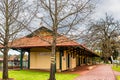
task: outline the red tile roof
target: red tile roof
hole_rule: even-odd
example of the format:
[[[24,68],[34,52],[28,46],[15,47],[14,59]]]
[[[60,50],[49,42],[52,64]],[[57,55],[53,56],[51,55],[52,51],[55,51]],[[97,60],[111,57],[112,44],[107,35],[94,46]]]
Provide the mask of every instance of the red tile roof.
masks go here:
[[[15,40],[11,43],[11,47],[16,48],[24,48],[39,47],[46,47],[51,46],[52,37],[50,36],[42,37],[36,36],[32,36],[34,37],[25,37]],[[57,38],[57,42],[56,46],[74,46],[81,47],[87,51],[92,53],[93,54],[97,56],[99,55],[95,54],[95,53],[84,46],[78,43],[63,36]]]
[[[15,40],[11,43],[11,47],[17,47],[15,48],[19,47],[17,48],[30,47],[44,47],[51,46],[52,37],[50,36],[42,37],[36,36],[32,36],[34,37],[25,37]],[[80,44],[74,41],[62,36],[63,37],[59,37],[57,38],[57,42],[56,46],[80,46]]]
[[[94,52],[86,47],[87,46],[82,45],[83,48],[87,51],[97,56],[100,56]]]

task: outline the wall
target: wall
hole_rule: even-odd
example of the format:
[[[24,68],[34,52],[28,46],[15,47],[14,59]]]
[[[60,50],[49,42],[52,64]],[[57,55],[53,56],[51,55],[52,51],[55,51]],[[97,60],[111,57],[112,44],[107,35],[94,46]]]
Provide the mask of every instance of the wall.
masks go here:
[[[30,54],[30,69],[50,69],[50,51],[48,49],[42,48],[32,48]]]
[[[49,50],[45,48],[32,48],[30,54],[30,69],[50,69],[50,52],[51,54],[50,50]],[[69,69],[67,67],[68,62],[67,64],[67,54],[68,54],[65,50],[64,52],[64,56],[62,56],[62,71]],[[76,58],[74,58],[70,56],[70,60],[69,58],[70,62],[69,60],[70,64],[70,69],[72,69],[76,67]],[[60,56],[59,52],[56,52],[56,69],[59,70],[60,66]]]
[[[71,67],[72,69],[76,67],[76,58],[71,58]]]
[[[56,69],[59,69],[60,63],[60,61],[59,63],[60,59],[59,52],[56,52]]]
[[[43,48],[32,48],[30,54],[30,69],[50,69],[50,61],[51,63],[50,59],[51,61],[50,54],[51,53],[50,50]],[[60,66],[59,61],[59,52],[56,52],[56,69],[59,69],[59,64]]]
[[[67,65],[66,60],[66,54],[67,54],[65,50],[64,52],[64,56],[62,56],[62,69],[63,71],[67,69],[67,66],[66,63]]]

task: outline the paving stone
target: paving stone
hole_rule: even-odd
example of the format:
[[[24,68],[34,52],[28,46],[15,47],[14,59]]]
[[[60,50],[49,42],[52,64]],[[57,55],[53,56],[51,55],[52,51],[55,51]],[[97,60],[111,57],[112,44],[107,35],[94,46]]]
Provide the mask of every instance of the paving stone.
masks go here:
[[[77,80],[116,80],[114,73],[112,70],[110,65],[102,65],[98,66],[92,70],[91,70],[87,73],[76,78],[74,79]]]

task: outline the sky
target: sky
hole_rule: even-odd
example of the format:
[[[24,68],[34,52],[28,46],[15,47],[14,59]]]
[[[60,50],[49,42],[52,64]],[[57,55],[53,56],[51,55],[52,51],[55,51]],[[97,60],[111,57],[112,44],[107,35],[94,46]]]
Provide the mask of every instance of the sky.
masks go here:
[[[105,16],[105,13],[109,14],[107,15],[112,15],[116,20],[120,20],[120,0],[99,0],[99,2],[97,4],[94,16],[94,19],[98,19]]]
[[[97,19],[101,18],[105,16],[105,13],[109,14],[107,15],[112,15],[116,20],[120,20],[120,0],[99,0],[99,2],[97,4],[95,12],[93,15],[93,19]],[[13,53],[11,54],[19,54],[19,52],[12,50],[10,50],[9,53],[9,54]]]

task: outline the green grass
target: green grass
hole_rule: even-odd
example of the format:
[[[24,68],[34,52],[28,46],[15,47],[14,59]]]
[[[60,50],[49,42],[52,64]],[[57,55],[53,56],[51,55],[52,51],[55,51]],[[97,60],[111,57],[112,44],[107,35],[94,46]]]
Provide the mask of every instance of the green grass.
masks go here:
[[[112,69],[116,71],[120,72],[120,66],[113,66]],[[117,80],[120,80],[120,76],[117,76]]]
[[[49,72],[45,72],[33,71],[19,70],[21,71],[9,71],[9,76],[10,78],[14,78],[16,80],[48,80],[49,76]],[[57,73],[56,76],[56,80],[72,80],[76,77],[80,75],[76,74],[71,74],[61,73]],[[0,72],[0,76],[2,76],[2,72]]]
[[[120,76],[117,76],[117,80],[120,80]]]
[[[117,66],[115,65],[111,68],[114,70],[120,72],[120,66]]]

